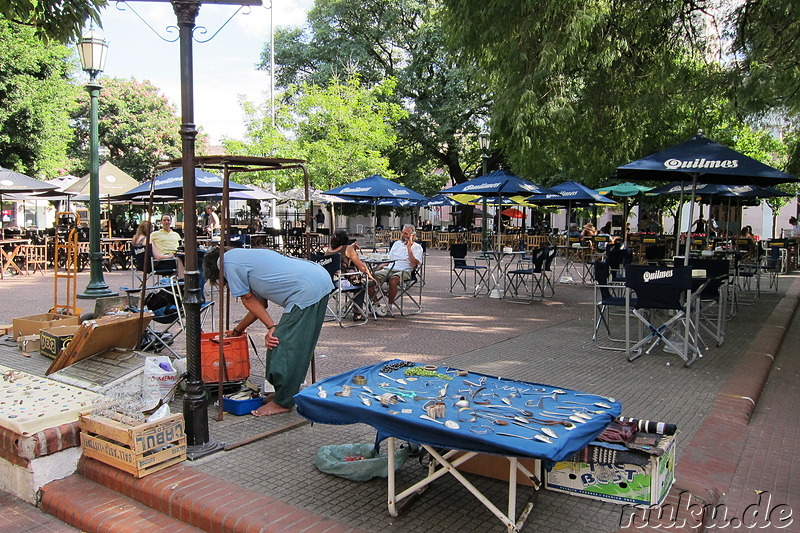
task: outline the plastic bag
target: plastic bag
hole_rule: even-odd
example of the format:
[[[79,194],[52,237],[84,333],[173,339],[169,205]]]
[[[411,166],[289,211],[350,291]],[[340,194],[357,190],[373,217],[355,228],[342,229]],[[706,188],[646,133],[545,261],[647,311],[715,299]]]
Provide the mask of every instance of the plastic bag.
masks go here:
[[[315,465],[320,471],[355,481],[367,481],[375,477],[388,477],[388,455],[384,453],[376,454],[373,444],[354,443],[356,444],[330,445],[321,447],[315,458]],[[409,456],[409,448],[395,448],[395,471],[403,466]]]
[[[155,407],[160,399],[164,398],[165,403],[172,399],[166,397],[178,379],[178,372],[173,366],[169,357],[165,356],[152,356],[145,359],[143,375],[142,402],[142,408],[147,409]]]

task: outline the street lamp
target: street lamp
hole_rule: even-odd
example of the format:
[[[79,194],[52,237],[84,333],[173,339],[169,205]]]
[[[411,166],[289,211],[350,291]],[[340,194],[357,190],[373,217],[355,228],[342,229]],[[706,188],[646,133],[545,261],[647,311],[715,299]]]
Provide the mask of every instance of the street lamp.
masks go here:
[[[100,249],[100,221],[98,123],[98,98],[101,87],[96,78],[99,73],[103,71],[108,46],[106,42],[98,32],[91,27],[77,43],[82,69],[90,75],[90,82],[85,86],[90,95],[90,127],[89,146],[90,158],[90,205],[89,209],[90,275],[90,280],[84,292],[78,295],[79,298],[88,299],[114,295],[103,278],[102,265],[102,255]]]
[[[486,175],[488,172],[488,165],[490,145],[490,134],[488,130],[483,129],[478,136],[479,144],[482,154],[482,175]],[[486,196],[483,196],[482,203],[483,212],[482,219],[482,236],[481,240],[482,246],[482,252],[485,254],[488,250],[487,212],[487,200]]]

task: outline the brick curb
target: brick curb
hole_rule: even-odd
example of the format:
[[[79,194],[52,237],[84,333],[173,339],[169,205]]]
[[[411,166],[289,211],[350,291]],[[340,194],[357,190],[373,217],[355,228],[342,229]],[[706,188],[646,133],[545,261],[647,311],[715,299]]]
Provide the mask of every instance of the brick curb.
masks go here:
[[[640,531],[686,533],[704,531],[710,517],[708,510],[720,504],[728,491],[747,440],[749,422],[766,383],[777,355],[794,314],[800,305],[800,278],[794,281],[732,371],[715,400],[711,410],[701,424],[676,467],[676,481],[660,509],[639,511],[632,516],[629,524],[616,532],[621,533]]]

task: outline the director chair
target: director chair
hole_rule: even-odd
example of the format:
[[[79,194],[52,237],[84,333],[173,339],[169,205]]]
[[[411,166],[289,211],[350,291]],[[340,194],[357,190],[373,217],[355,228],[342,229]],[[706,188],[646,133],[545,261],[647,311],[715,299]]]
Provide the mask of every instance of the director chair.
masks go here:
[[[331,277],[334,287],[330,294],[327,306],[326,320],[335,320],[342,328],[365,324],[368,320],[368,305],[367,290],[369,278],[362,272],[341,272],[341,256],[337,253],[328,255],[319,253],[311,255],[311,259],[325,268]],[[354,314],[354,321],[348,324],[346,320],[350,313]]]
[[[602,325],[606,332],[606,340],[615,343],[626,343],[625,336],[613,337],[611,324],[612,316],[621,314],[620,309],[624,314],[626,307],[626,293],[630,290],[621,283],[611,283],[610,278],[610,269],[607,262],[598,261],[593,264],[595,281],[594,290],[594,330],[592,339],[596,346],[601,349],[619,351],[626,351],[626,347],[621,344],[614,345],[610,344],[601,344],[599,333]],[[636,306],[636,299],[631,299],[631,305]]]
[[[658,345],[663,342],[666,349],[680,356],[686,366],[690,365],[696,357],[697,349],[691,345],[692,337],[690,318],[687,314],[684,299],[692,288],[692,267],[656,267],[631,265],[626,270],[625,285],[629,290],[626,294],[626,353],[628,361],[633,361],[645,353],[649,353]],[[631,316],[635,317],[644,330],[641,340],[633,344],[631,332]],[[633,294],[637,295],[635,301],[631,298]]]
[[[473,298],[479,293],[479,287],[488,287],[486,278],[488,270],[487,265],[478,265],[476,261],[467,259],[468,247],[467,243],[459,243],[450,245],[450,286],[449,290],[452,294],[455,284],[460,283],[465,291],[467,291],[467,284],[466,277],[470,271],[473,275]]]
[[[544,299],[544,264],[550,249],[546,248],[531,250],[531,256],[522,256],[517,263],[516,267],[506,272],[507,282],[507,295],[513,292],[513,299],[509,297],[508,301],[512,303],[520,303],[531,304],[538,294]],[[528,279],[530,283],[527,298],[519,298],[520,288],[528,289]]]
[[[407,316],[417,314],[422,311],[422,301],[423,291],[425,283],[426,247],[424,243],[420,243],[423,250],[423,260],[411,272],[410,278],[406,280],[401,280],[398,286],[398,294],[393,305],[399,309],[401,316]]]

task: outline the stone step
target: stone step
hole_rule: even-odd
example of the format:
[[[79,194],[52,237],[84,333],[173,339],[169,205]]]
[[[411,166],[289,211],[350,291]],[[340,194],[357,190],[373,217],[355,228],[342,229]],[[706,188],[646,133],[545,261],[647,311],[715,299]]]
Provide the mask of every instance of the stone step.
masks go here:
[[[76,474],[53,482],[42,488],[41,506],[44,511],[64,522],[86,533],[96,533],[112,531],[116,533],[162,532],[167,533],[200,533],[201,530],[155,510]]]
[[[172,526],[187,529],[173,529],[169,531],[204,531],[209,533],[274,532],[302,531],[306,533],[336,533],[355,532],[359,530],[314,513],[290,505],[180,464],[138,479],[127,473],[93,459],[83,458],[79,462],[77,475],[51,483],[42,488],[42,509],[65,522],[88,532],[99,531],[90,527],[92,515],[103,514],[94,520],[107,519],[108,510],[118,510],[122,515],[131,507],[129,521],[143,520],[145,516],[160,516],[171,521]],[[102,531],[127,531],[124,519],[118,529],[103,527]],[[135,531],[161,531],[154,526],[141,527],[141,522]],[[95,492],[99,493],[98,503],[85,503]],[[79,485],[88,487],[85,494]]]

